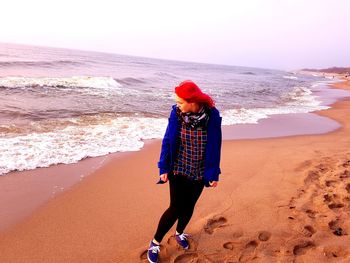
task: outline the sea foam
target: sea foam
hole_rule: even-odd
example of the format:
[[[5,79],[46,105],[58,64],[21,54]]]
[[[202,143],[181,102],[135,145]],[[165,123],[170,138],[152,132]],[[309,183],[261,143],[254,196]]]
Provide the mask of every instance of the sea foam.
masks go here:
[[[27,134],[8,134],[0,139],[0,175],[15,170],[20,170],[33,169],[39,167],[47,167],[54,164],[65,163],[74,163],[85,158],[100,156],[115,152],[134,151],[140,150],[143,146],[143,140],[149,139],[160,138],[164,135],[167,123],[167,118],[156,118],[137,116],[140,114],[134,114],[134,116],[124,116],[117,117],[113,116],[86,120],[82,117],[68,120],[66,125],[54,125],[51,131],[45,132],[40,132],[40,128]],[[314,96],[310,89],[303,87],[295,87],[292,91],[284,95],[282,99],[285,103],[277,107],[260,107],[229,109],[221,111],[224,125],[256,123],[260,120],[276,114],[305,113],[329,108],[327,106],[323,106],[316,96]]]
[[[0,78],[0,87],[11,88],[15,88],[38,87],[36,88],[45,87],[55,87],[78,88],[89,88],[102,89],[119,88],[122,86],[116,80],[110,77],[104,77],[82,76],[75,76],[71,77],[11,77],[4,77]]]
[[[19,136],[9,136],[0,138],[0,175],[15,170],[22,170],[33,169],[39,167],[47,167],[53,164],[66,163],[74,163],[85,158],[100,156],[115,152],[136,151],[142,148],[144,143],[143,140],[156,138],[160,138],[164,135],[167,119],[128,117],[120,117],[102,125],[72,126],[68,126],[63,129],[57,130],[51,132],[37,133],[37,132]]]
[[[311,90],[305,87],[294,87],[294,89],[288,93],[284,95],[282,99],[285,103],[279,106],[271,107],[261,107],[243,108],[225,110],[222,112],[223,120],[223,125],[246,124],[256,124],[259,120],[267,118],[272,115],[281,114],[306,113],[312,112],[314,111],[328,109],[329,106],[322,105],[322,102],[313,94]]]

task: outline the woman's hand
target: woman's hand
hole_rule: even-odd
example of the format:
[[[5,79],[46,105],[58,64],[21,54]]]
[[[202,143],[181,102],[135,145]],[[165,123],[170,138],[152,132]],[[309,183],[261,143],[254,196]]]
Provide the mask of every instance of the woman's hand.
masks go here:
[[[209,181],[210,188],[211,187],[216,187],[218,183],[218,181]]]
[[[168,175],[169,174],[165,173],[161,175],[160,176],[160,180],[164,182],[167,182],[168,180]]]

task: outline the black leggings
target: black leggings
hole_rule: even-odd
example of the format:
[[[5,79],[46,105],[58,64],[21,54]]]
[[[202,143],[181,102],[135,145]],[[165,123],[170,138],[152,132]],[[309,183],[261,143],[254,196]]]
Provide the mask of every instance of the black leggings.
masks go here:
[[[189,222],[192,216],[195,205],[202,192],[204,185],[203,181],[190,180],[185,177],[181,175],[175,175],[169,172],[168,179],[169,177],[170,193],[170,205],[168,209],[164,212],[160,219],[156,233],[154,237],[155,241],[161,242],[166,233],[167,233],[178,219],[176,230],[178,233],[182,233]]]

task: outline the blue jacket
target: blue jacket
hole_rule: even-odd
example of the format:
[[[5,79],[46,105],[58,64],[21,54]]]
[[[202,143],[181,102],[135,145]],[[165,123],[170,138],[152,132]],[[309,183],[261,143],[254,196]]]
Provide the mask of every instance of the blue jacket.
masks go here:
[[[221,173],[220,166],[220,159],[222,139],[221,124],[222,118],[221,118],[218,110],[215,107],[210,109],[209,114],[209,118],[207,130],[207,142],[205,151],[204,172],[204,182],[207,187],[209,182],[210,181],[219,181],[219,174]],[[160,157],[158,164],[160,175],[172,171],[174,166],[174,162],[177,157],[178,143],[178,139],[180,135],[180,129],[181,125],[176,114],[176,106],[174,105],[170,114],[168,125],[162,142]]]

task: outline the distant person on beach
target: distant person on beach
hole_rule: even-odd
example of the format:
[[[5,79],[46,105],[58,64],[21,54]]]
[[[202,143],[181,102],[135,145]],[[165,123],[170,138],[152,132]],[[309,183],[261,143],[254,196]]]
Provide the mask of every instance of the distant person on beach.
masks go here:
[[[191,219],[195,205],[201,194],[204,187],[216,187],[218,183],[220,171],[220,157],[222,137],[221,130],[221,118],[218,110],[215,108],[213,99],[202,91],[193,81],[188,80],[181,83],[175,89],[176,104],[172,108],[167,128],[162,143],[160,158],[158,165],[160,172],[159,185],[169,181],[170,195],[170,203],[169,207],[163,214],[160,219],[156,232],[147,252],[147,257],[150,262],[157,262],[160,249],[160,243],[165,235],[175,223],[177,220],[175,238],[179,245],[184,249],[189,249],[188,235],[183,232],[185,228]]]

